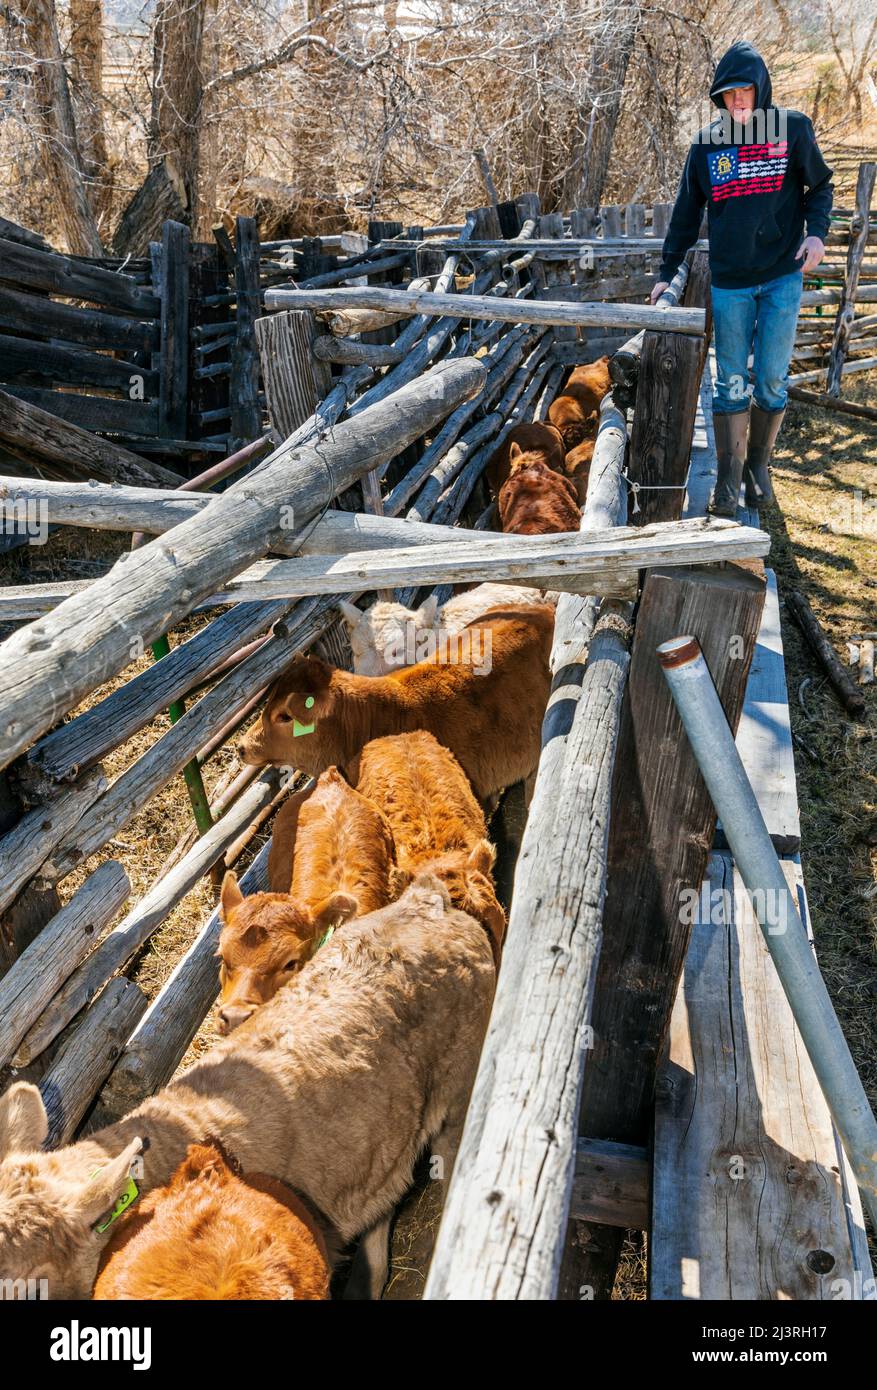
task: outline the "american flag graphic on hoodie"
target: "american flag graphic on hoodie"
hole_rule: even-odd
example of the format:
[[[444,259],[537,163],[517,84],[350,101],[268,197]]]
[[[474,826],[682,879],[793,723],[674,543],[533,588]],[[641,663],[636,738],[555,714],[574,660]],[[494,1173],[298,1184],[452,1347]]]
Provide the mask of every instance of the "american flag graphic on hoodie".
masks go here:
[[[728,198],[769,193],[780,189],[788,163],[788,142],[771,144],[754,144],[721,149],[707,154],[712,197],[714,203]]]

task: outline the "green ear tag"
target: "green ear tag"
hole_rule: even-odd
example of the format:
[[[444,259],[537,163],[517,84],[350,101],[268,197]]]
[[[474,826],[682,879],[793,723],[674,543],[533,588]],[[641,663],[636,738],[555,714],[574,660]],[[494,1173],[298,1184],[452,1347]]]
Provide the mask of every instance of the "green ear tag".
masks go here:
[[[309,725],[301,724],[295,717],[293,720],[293,736],[296,737],[312,733],[315,727],[314,722]],[[315,705],[315,698],[312,696],[308,696],[305,702],[305,708],[310,709]]]
[[[94,1225],[93,1229],[98,1233],[103,1233],[112,1224],[136,1201],[140,1194],[135,1178],[129,1176],[127,1185],[106,1217]]]
[[[334,933],[335,929],[334,925],[327,928],[318,939],[311,954],[312,959],[319,949],[329,941]]]

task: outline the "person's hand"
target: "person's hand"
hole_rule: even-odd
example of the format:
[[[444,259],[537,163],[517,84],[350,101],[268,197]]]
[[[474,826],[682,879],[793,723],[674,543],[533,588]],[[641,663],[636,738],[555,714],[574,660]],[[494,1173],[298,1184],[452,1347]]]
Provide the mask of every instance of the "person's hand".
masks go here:
[[[654,305],[660,296],[669,286],[669,282],[658,281],[651,290],[650,299],[650,304]]]
[[[821,262],[825,254],[825,246],[822,240],[815,236],[807,236],[796,254],[796,259],[804,258],[802,270],[804,274],[812,272]]]

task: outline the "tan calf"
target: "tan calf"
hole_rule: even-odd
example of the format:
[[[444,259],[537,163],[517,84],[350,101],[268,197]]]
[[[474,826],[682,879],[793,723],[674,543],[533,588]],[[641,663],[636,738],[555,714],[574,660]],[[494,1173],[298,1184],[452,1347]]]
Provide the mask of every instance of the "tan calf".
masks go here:
[[[361,752],[357,789],[384,812],[392,832],[399,869],[409,875],[428,870],[441,879],[448,889],[453,905],[481,921],[491,938],[498,965],[505,928],[505,915],[496,897],[492,875],[495,852],[488,840],[484,813],[461,766],[452,753],[425,730],[372,740]]]
[[[272,1001],[163,1090],[123,1120],[57,1152],[41,1152],[49,1127],[40,1090],[26,1082],[14,1083],[0,1099],[0,1280],[46,1278],[50,1298],[88,1298],[108,1235],[95,1229],[126,1187],[132,1162],[143,1161],[142,1191],[166,1185],[191,1145],[210,1133],[235,1155],[244,1171],[264,1172],[291,1186],[336,1229],[342,1242],[367,1231],[362,1247],[363,1290],[377,1297],[386,1275],[388,1217],[410,1183],[415,1159],[427,1143],[441,1160],[444,1180],[449,1179],[493,996],[495,972],[487,936],[477,921],[452,908],[444,885],[424,875],[398,901],[340,931]]]

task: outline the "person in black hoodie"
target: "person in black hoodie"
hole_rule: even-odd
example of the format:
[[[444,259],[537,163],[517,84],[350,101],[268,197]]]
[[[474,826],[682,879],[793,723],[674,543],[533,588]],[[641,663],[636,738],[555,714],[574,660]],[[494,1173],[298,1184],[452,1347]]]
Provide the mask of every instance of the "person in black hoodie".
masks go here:
[[[719,61],[709,95],[722,114],[699,134],[689,150],[662,253],[659,279],[650,295],[653,304],[676,273],[686,253],[698,237],[704,204],[708,209],[708,233],[718,381],[713,402],[719,476],[708,508],[717,515],[734,516],[743,477],[747,506],[758,506],[773,499],[768,464],[786,409],[788,369],[794,343],[804,273],[812,271],[823,259],[832,203],[831,171],[819,151],[811,121],[802,112],[773,106],[771,81],[765,61],[751,43],[734,43]],[[754,387],[749,386],[748,357],[752,352]]]

